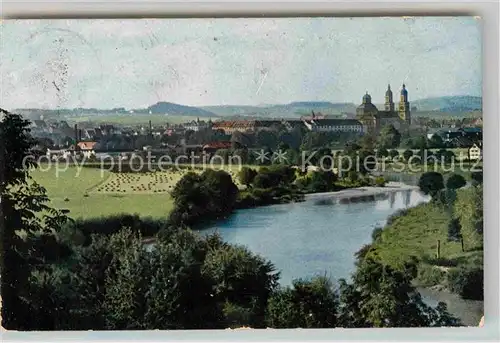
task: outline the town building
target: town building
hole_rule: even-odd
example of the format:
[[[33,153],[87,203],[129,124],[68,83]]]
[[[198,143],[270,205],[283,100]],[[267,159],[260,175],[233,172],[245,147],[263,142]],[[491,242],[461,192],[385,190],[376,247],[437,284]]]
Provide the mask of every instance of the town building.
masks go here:
[[[194,121],[194,120],[188,123],[184,124],[184,126],[185,130],[189,130],[197,132],[203,130],[211,128],[212,124],[212,122],[210,118],[209,121],[200,121],[200,119],[198,117],[196,121]]]
[[[315,119],[314,112],[310,120],[304,119],[303,122],[306,127],[311,131],[318,132],[345,132],[356,133],[363,134],[363,126],[360,121],[353,119]]]
[[[371,101],[371,96],[366,92],[362,99],[362,104],[356,109],[356,119],[362,123],[364,133],[377,134],[385,125],[392,125],[399,130],[404,130],[409,128],[411,124],[411,120],[410,105],[408,101],[408,92],[404,83],[401,90],[399,105],[396,111],[392,91],[389,84],[385,96],[384,110],[380,111]]]
[[[92,156],[95,156],[95,147],[97,143],[96,142],[92,142],[86,141],[87,142],[81,141],[83,142],[78,142],[76,146],[77,148],[84,157],[89,158]]]
[[[211,142],[204,145],[203,146],[202,148],[205,153],[214,153],[218,150],[223,149],[231,149],[232,145],[232,142],[230,141],[220,141],[218,142]]]
[[[239,120],[217,121],[213,122],[212,127],[213,130],[218,130],[222,131],[227,135],[231,135],[236,132],[247,133],[255,133],[262,130],[267,130],[271,131],[283,126],[288,130],[292,130],[294,125],[298,121],[279,119],[281,120]]]
[[[482,160],[483,155],[482,150],[482,144],[473,144],[473,146],[468,149],[468,154],[469,160],[473,161]]]

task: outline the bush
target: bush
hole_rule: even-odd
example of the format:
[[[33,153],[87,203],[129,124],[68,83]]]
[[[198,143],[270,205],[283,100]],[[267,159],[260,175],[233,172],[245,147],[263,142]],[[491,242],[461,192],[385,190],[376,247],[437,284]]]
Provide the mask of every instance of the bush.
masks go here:
[[[418,182],[418,185],[420,189],[424,194],[429,195],[434,198],[438,195],[438,192],[444,188],[444,182],[442,174],[435,172],[427,172],[422,174]]]
[[[384,177],[380,176],[378,177],[376,177],[374,182],[377,187],[384,187],[387,182]]]
[[[90,238],[92,234],[110,235],[120,232],[125,227],[130,228],[134,233],[139,233],[144,237],[149,237],[153,236],[163,228],[167,226],[167,220],[159,220],[147,217],[140,217],[139,215],[121,214],[111,216],[83,219],[78,219],[73,222],[66,223],[64,229],[70,232],[78,231],[85,237],[85,243],[90,243]]]
[[[399,155],[399,154],[398,150],[393,149],[393,150],[390,151],[389,154],[392,159],[394,159],[398,157]]]
[[[381,227],[375,227],[373,231],[372,232],[372,240],[373,242],[377,241],[381,237],[383,230],[383,228]]]
[[[474,182],[478,184],[482,184],[483,182],[483,173],[482,171],[478,171],[476,172],[472,172],[471,174],[471,178]]]
[[[425,264],[420,264],[418,268],[418,272],[417,277],[418,283],[423,286],[432,286],[441,284],[445,278],[445,272],[442,270],[431,265]]]
[[[463,299],[480,300],[484,300],[484,273],[482,268],[476,267],[460,267],[462,268],[451,270],[448,274],[448,285],[451,291],[456,293],[460,295]]]
[[[252,310],[243,306],[239,306],[229,302],[225,302],[223,309],[223,313],[225,318],[226,326],[232,329],[239,328],[243,326],[247,326],[250,325],[252,316]]]
[[[457,174],[454,174],[450,175],[446,182],[446,188],[451,189],[456,189],[464,187],[466,185],[466,181],[464,177],[461,175]]]
[[[460,230],[460,222],[458,218],[453,218],[448,224],[448,240],[451,241],[455,241],[459,240],[461,235]]]
[[[403,156],[406,161],[408,161],[413,155],[413,151],[408,149],[403,152]]]

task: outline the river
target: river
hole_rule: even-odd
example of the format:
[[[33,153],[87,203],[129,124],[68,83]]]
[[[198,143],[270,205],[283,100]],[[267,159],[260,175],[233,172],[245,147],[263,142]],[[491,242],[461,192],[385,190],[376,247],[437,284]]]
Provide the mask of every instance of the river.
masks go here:
[[[239,210],[225,220],[213,224],[202,233],[218,231],[227,242],[246,246],[253,252],[259,254],[273,262],[281,274],[281,285],[290,285],[293,279],[310,277],[318,275],[326,275],[333,281],[343,278],[348,279],[354,270],[355,254],[363,245],[371,242],[371,235],[374,228],[385,224],[387,218],[398,210],[414,206],[430,199],[416,190],[406,190],[385,194],[373,201],[346,203],[327,196],[308,196],[304,202],[278,205]],[[460,318],[465,325],[478,325],[482,310],[482,302],[469,302],[444,292],[438,292],[422,289],[421,293],[427,304],[434,305],[439,301],[447,302],[451,313]]]

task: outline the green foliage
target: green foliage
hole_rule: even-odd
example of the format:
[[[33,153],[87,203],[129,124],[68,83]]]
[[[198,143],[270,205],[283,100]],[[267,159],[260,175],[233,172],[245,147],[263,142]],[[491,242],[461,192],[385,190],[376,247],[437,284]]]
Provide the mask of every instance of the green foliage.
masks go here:
[[[385,148],[379,148],[378,150],[377,148],[376,156],[379,158],[385,158],[389,156],[389,151]]]
[[[412,145],[410,148],[414,149],[418,149],[420,150],[424,149],[424,150],[428,147],[427,142],[427,137],[424,135],[420,135],[418,136],[413,138],[412,141]]]
[[[429,139],[428,144],[430,148],[444,148],[445,146],[445,144],[441,136],[436,134],[435,134]]]
[[[441,284],[446,277],[446,273],[442,270],[433,265],[423,263],[419,265],[417,278],[419,285],[429,287]]]
[[[376,139],[373,135],[369,134],[364,134],[359,140],[359,145],[360,145],[362,150],[366,150],[371,151],[375,148],[376,144]]]
[[[279,276],[274,267],[271,263],[258,256],[254,255],[244,247],[223,245],[219,248],[208,251],[203,267],[203,273],[211,278],[215,282],[214,295],[216,298],[245,310],[248,318],[248,322],[240,322],[239,324],[248,326],[257,327],[263,327],[266,304],[272,290],[276,288]]]
[[[238,175],[240,182],[248,187],[252,184],[257,174],[257,170],[247,167],[242,167],[242,168]]]
[[[459,219],[455,218],[451,219],[448,225],[448,240],[452,241],[456,241],[460,239],[461,237],[461,230],[460,223]]]
[[[364,175],[369,173],[375,170],[377,163],[374,151],[370,150],[363,149],[361,150],[360,150],[358,155],[359,161],[359,172]]]
[[[387,182],[384,177],[380,176],[375,178],[374,182],[377,187],[384,187]]]
[[[442,148],[443,149],[438,150],[435,155],[439,163],[443,163],[442,162],[446,163],[450,163],[454,160],[455,156],[455,155],[453,152],[453,151]]]
[[[399,154],[398,150],[394,149],[393,149],[389,151],[389,155],[393,160],[399,156]]]
[[[403,154],[404,159],[407,161],[413,156],[413,151],[408,149],[404,151]]]
[[[401,141],[401,135],[392,125],[388,125],[384,127],[383,127],[380,132],[377,138],[377,146],[381,149],[387,149],[396,148],[400,145]]]
[[[217,156],[219,156],[219,158],[213,160],[216,161],[220,161],[225,164],[227,164],[229,160],[229,158],[231,154],[229,149],[220,149],[215,152],[216,157]]]
[[[340,308],[340,322],[348,327],[403,327],[444,326],[453,326],[458,325],[458,321],[447,313],[446,306],[442,303],[436,310],[424,304],[419,294],[412,285],[411,281],[416,275],[416,267],[414,263],[406,264],[402,271],[397,271],[392,268],[365,257],[358,265],[357,269],[352,278],[354,284],[348,285],[345,281],[341,281],[341,301],[347,301]]]
[[[438,192],[444,188],[444,182],[442,174],[435,172],[426,172],[421,175],[419,180],[418,185],[420,189],[424,194],[429,195],[434,198],[438,195]]]
[[[334,163],[334,157],[331,149],[323,147],[316,151],[311,159],[311,162],[322,170],[324,171],[333,169]]]
[[[461,235],[464,240],[465,250],[471,250],[483,247],[483,189],[482,185],[458,190],[454,208],[454,215],[458,220],[460,225]]]
[[[295,169],[289,166],[283,165],[273,165],[273,166],[262,168],[260,169],[255,177],[253,182],[253,186],[259,188],[269,188],[290,185],[295,180],[296,176]]]
[[[313,171],[306,186],[307,191],[315,193],[318,192],[326,192],[335,190],[336,188],[335,182],[338,180],[337,175],[331,171]]]
[[[51,280],[52,266],[59,258],[65,258],[69,252],[66,246],[59,242],[57,235],[60,227],[69,219],[59,211],[47,206],[49,200],[43,187],[31,180],[29,174],[30,168],[35,166],[34,161],[28,158],[35,143],[30,135],[29,122],[14,114],[2,111],[4,117],[0,124],[1,173],[3,173],[0,185],[1,209],[0,216],[3,220],[0,253],[0,261],[2,300],[2,325],[5,329],[28,330],[38,327],[46,330],[52,322],[43,318],[44,310],[40,307],[40,303],[49,305],[55,303],[49,294],[45,293],[47,280]]]
[[[458,174],[453,174],[449,176],[446,182],[446,188],[451,189],[456,189],[464,187],[466,185],[466,181],[464,177],[462,175]]]
[[[336,326],[337,322],[337,318],[338,298],[329,280],[323,277],[316,277],[309,281],[299,279],[293,281],[293,286],[280,289],[274,292],[269,301],[267,312],[267,322],[270,327],[275,328],[331,328]]]
[[[66,223],[61,229],[61,235],[74,245],[86,244],[90,243],[92,234],[110,235],[121,231],[125,226],[136,233],[140,233],[144,237],[153,237],[168,225],[167,219],[156,219],[148,217],[141,217],[138,215],[122,214],[103,217],[83,219],[79,219]]]
[[[373,231],[372,232],[372,241],[375,242],[379,239],[380,239],[382,235],[383,229],[382,227],[375,227]]]
[[[462,267],[460,268],[451,270],[448,274],[448,285],[452,291],[461,295],[465,299],[479,300],[483,300],[484,294],[484,276],[483,269],[478,267]]]
[[[171,193],[175,206],[169,217],[169,222],[173,225],[177,225],[181,224],[190,225],[198,223],[201,219],[214,218],[220,218],[225,216],[232,212],[236,204],[238,192],[237,186],[233,182],[230,175],[224,171],[208,169],[199,175],[193,172],[186,173],[176,185]]]
[[[477,184],[482,184],[483,182],[483,172],[481,171],[473,171],[475,172],[471,172],[471,179]]]

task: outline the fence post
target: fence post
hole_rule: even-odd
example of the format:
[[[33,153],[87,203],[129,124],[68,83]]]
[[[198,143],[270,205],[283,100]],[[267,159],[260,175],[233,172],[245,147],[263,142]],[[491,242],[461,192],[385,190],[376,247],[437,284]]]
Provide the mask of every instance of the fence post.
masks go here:
[[[437,259],[441,258],[440,257],[440,240],[438,240],[437,243]]]

